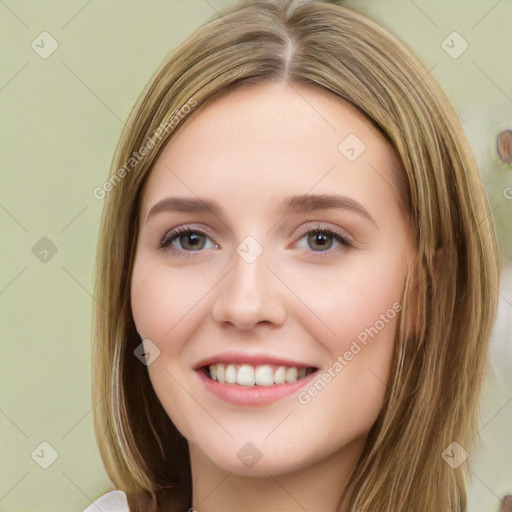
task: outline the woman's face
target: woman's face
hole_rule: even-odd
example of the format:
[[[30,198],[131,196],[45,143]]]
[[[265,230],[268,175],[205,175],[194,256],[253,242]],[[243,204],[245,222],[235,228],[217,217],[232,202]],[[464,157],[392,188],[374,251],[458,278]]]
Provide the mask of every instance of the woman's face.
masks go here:
[[[172,421],[188,440],[193,459],[237,474],[273,475],[308,467],[323,461],[355,460],[382,405],[388,380],[402,290],[412,254],[406,223],[393,187],[392,150],[382,135],[359,113],[336,96],[317,86],[280,83],[246,86],[214,102],[183,127],[164,148],[149,177],[141,203],[139,232],[131,288],[131,303],[135,323],[150,356],[148,370],[154,390]]]

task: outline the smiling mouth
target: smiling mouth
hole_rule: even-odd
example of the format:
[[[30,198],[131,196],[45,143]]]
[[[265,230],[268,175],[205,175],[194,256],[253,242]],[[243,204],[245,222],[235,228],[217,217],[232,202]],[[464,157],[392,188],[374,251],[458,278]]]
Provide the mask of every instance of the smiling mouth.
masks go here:
[[[201,367],[201,369],[208,378],[223,384],[237,384],[241,386],[251,387],[262,386],[270,386],[291,383],[301,380],[318,369],[311,367],[291,367],[266,364],[255,366],[247,364],[222,364],[220,363]]]

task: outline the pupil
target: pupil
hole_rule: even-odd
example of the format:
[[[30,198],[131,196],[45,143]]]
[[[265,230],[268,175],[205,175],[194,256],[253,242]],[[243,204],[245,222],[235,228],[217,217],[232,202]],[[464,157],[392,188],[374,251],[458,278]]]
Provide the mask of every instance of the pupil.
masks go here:
[[[326,244],[326,239],[330,236],[320,232],[317,233],[313,235],[312,234],[313,244],[317,244],[320,248],[324,248],[330,244]]]
[[[200,246],[200,236],[202,236],[195,233],[190,233],[186,235],[183,237],[187,240],[186,241],[185,245],[188,245],[192,247],[192,248],[197,247],[198,243]]]

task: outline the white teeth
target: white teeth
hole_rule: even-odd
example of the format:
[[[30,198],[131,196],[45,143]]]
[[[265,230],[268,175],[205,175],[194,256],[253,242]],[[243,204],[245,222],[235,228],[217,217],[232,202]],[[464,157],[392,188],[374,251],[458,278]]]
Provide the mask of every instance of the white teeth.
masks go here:
[[[286,369],[286,376],[285,378],[287,383],[295,382],[297,380],[298,372],[297,368],[293,367],[291,367]]]
[[[225,383],[236,384],[246,386],[270,386],[276,384],[292,383],[303,378],[314,370],[311,369],[280,366],[275,368],[270,365],[260,365],[255,367],[247,364],[240,365],[230,364],[226,365],[222,364],[209,365],[209,373],[212,380],[216,380],[220,383]]]
[[[228,365],[225,370],[225,379],[227,383],[236,383],[237,377],[237,373],[236,369],[234,365]]]
[[[253,367],[249,365],[241,365],[237,373],[236,383],[240,385],[250,386],[254,386],[255,382],[255,372]]]
[[[286,372],[286,368],[283,366],[279,366],[274,373],[274,383],[277,384],[281,384],[285,383],[286,379],[285,380]]]
[[[274,385],[274,373],[271,367],[267,365],[257,366],[255,373],[256,384],[265,386]]]

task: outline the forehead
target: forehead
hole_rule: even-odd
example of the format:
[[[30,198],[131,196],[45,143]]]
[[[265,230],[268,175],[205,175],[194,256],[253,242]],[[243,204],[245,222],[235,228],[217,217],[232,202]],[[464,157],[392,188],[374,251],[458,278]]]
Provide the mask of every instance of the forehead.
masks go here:
[[[394,158],[393,150],[384,137],[364,115],[340,98],[319,86],[281,82],[246,86],[236,90],[213,102],[186,123],[168,143],[153,166],[143,197],[142,211],[146,213],[153,203],[170,194],[215,197],[221,202],[259,208],[265,201],[268,206],[279,197],[293,194],[341,192],[363,200],[364,190],[383,189],[384,199],[392,200],[394,175],[391,164]]]

